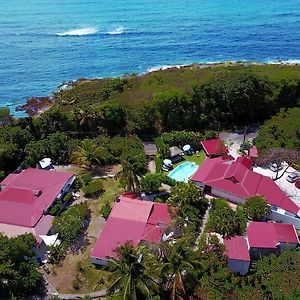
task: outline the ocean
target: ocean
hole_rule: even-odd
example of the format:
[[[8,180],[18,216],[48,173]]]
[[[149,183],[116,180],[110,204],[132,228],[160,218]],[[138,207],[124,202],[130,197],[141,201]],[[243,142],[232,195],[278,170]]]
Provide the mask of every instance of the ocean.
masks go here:
[[[12,113],[16,106],[22,104],[30,97],[50,95],[63,82],[77,79],[81,77],[90,78],[112,77],[132,73],[141,73],[161,67],[173,65],[228,61],[287,62],[294,63],[300,61],[300,0],[184,0],[104,0],[0,0],[0,106],[10,106]]]

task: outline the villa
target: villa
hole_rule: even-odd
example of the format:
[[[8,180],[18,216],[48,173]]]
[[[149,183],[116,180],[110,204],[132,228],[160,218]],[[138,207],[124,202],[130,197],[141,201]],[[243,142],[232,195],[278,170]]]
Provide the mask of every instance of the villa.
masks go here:
[[[124,195],[119,198],[116,201],[102,231],[101,232],[91,253],[91,259],[94,264],[105,265],[108,263],[110,257],[115,257],[116,255],[115,249],[120,245],[125,243],[127,241],[132,241],[134,246],[138,245],[140,242],[153,243],[159,243],[163,237],[164,231],[171,223],[171,219],[168,210],[168,205],[149,201],[143,201],[137,198],[128,197]]]
[[[226,154],[228,153],[228,149],[224,143],[222,139],[218,138],[214,139],[210,139],[201,141],[201,145],[204,151],[208,157],[213,157],[222,156],[222,154]]]
[[[203,193],[226,199],[235,204],[244,203],[249,196],[258,195],[264,196],[270,207],[271,212],[269,218],[283,223],[292,224],[298,229],[300,229],[300,208],[293,200],[289,198],[271,178],[252,171],[252,163],[247,157],[238,157],[236,161],[232,160],[224,160],[220,157],[213,159],[207,158],[194,174],[191,179],[194,183],[203,188]]]
[[[29,168],[18,173],[9,175],[0,183],[1,187],[0,196],[0,233],[9,237],[13,237],[27,233],[32,233],[35,237],[39,247],[43,246],[45,237],[51,229],[53,217],[47,214],[48,210],[56,199],[61,198],[69,189],[75,178],[74,174],[46,170]]]
[[[247,228],[245,236],[236,236],[223,240],[226,250],[226,254],[228,258],[228,267],[234,272],[244,275],[248,273],[251,259],[256,259],[272,253],[279,253],[287,248],[295,249],[299,243],[299,240],[294,226],[290,224],[284,224],[260,222],[250,222]]]

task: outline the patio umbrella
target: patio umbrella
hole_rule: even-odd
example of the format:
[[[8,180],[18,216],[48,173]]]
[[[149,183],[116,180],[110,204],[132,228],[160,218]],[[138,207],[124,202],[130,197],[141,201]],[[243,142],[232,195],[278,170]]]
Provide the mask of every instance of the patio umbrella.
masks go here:
[[[172,161],[170,159],[166,159],[162,162],[166,165],[172,165]]]
[[[182,149],[184,150],[182,151],[189,151],[191,148],[191,146],[187,144],[188,145],[184,145]]]

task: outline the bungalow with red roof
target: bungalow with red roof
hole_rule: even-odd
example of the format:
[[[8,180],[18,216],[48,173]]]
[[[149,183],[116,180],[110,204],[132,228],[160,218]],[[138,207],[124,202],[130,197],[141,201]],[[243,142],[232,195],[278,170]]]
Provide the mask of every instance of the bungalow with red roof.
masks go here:
[[[235,161],[224,161],[221,157],[213,159],[207,158],[197,170],[192,177],[192,181],[203,188],[203,192],[216,197],[220,197],[228,200],[231,202],[236,204],[245,202],[248,197],[255,195],[260,195],[265,197],[270,207],[271,211],[269,217],[274,220],[289,224],[293,224],[297,229],[300,229],[300,208],[293,200],[289,198],[271,178],[252,171],[251,164],[247,162],[247,158],[239,158]]]
[[[203,149],[208,157],[212,157],[223,156],[228,154],[228,149],[224,143],[224,142],[222,139],[218,138],[214,139],[210,139],[201,141],[201,144]]]
[[[18,173],[8,175],[0,184],[1,188],[0,195],[0,233],[9,237],[13,237],[27,233],[32,233],[35,237],[39,246],[43,243],[43,236],[47,235],[52,226],[52,219],[54,218],[46,213],[55,200],[63,196],[69,189],[75,178],[74,174],[30,168]]]
[[[132,241],[133,245],[136,246],[141,242],[158,243],[161,241],[165,228],[172,222],[168,210],[168,205],[164,204],[147,201],[143,201],[139,199],[129,198],[125,196],[121,196],[115,203],[102,231],[101,232],[91,253],[91,261],[95,264],[102,265],[106,265],[111,257],[115,257],[116,255],[115,249],[127,241]]]
[[[263,222],[250,222],[247,228],[245,236],[236,236],[222,240],[226,249],[226,254],[228,258],[228,265],[231,270],[240,274],[243,275],[247,274],[250,266],[250,259],[256,259],[272,253],[279,253],[287,248],[295,249],[299,243],[299,239],[294,226],[290,224],[269,223]]]

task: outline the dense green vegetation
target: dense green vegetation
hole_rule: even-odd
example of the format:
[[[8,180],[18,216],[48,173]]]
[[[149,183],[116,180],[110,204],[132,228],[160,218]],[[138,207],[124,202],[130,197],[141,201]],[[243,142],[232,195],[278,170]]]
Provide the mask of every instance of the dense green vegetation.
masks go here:
[[[142,76],[132,76],[124,78],[81,81],[72,84],[74,88],[56,93],[54,106],[40,116],[33,118],[14,119],[7,109],[0,109],[0,178],[13,171],[23,162],[23,166],[34,166],[42,157],[50,157],[55,164],[74,163],[88,172],[73,184],[78,188],[82,188],[86,197],[98,197],[103,189],[102,181],[92,178],[104,165],[121,164],[121,170],[118,175],[119,182],[124,189],[131,192],[143,191],[147,193],[158,192],[162,182],[172,186],[170,195],[162,201],[169,203],[174,222],[185,236],[173,245],[164,243],[152,252],[142,247],[134,248],[129,243],[119,249],[118,257],[110,267],[111,277],[109,292],[117,292],[130,299],[143,299],[157,296],[152,299],[186,299],[190,296],[194,299],[296,299],[300,296],[299,281],[295,275],[299,273],[300,252],[286,252],[280,255],[264,258],[254,263],[248,276],[240,277],[229,272],[222,245],[208,237],[206,242],[196,243],[203,217],[209,205],[208,201],[200,196],[200,189],[192,183],[177,184],[161,173],[146,175],[147,161],[143,148],[142,140],[154,140],[160,153],[156,158],[157,170],[161,171],[161,159],[169,156],[169,147],[190,144],[195,150],[199,150],[199,141],[204,138],[215,137],[219,130],[237,128],[265,122],[255,142],[260,151],[272,148],[299,149],[300,143],[299,122],[300,76],[300,66],[223,65],[206,68],[188,68],[160,71]],[[33,238],[26,235],[13,239],[0,236],[0,293],[8,297],[34,293],[40,277],[32,258]],[[207,228],[226,237],[244,233],[247,220],[260,220],[268,213],[264,200],[256,196],[235,211],[222,199],[213,201]],[[71,206],[55,219],[53,229],[58,232],[63,240],[62,246],[51,249],[53,263],[61,260],[76,238],[83,233],[85,219],[88,223],[89,212],[86,204]],[[108,218],[111,208],[110,202],[104,201],[99,212],[104,218]],[[61,206],[62,202],[53,207],[55,216]]]
[[[259,150],[262,150],[274,148],[281,148],[300,149],[300,108],[292,108],[287,110],[283,109],[275,116],[273,116],[270,120],[266,121],[260,129],[259,134],[255,139],[255,143]]]
[[[215,237],[211,237],[198,249],[193,250],[193,242],[188,238],[178,239],[175,244],[162,243],[158,249],[146,250],[144,246],[134,247],[129,243],[118,248],[118,255],[107,268],[110,272],[110,285],[108,289],[111,293],[115,293],[117,299],[190,299],[225,300],[230,299],[237,300],[241,299],[248,300],[267,300],[298,299],[300,295],[299,279],[295,274],[299,273],[300,252],[294,251],[286,251],[279,255],[271,255],[253,262],[250,272],[247,276],[240,276],[233,273],[228,269],[226,258],[223,254],[224,248]]]
[[[41,275],[37,270],[37,265],[34,259],[34,254],[32,249],[36,242],[32,234],[26,234],[13,238],[9,238],[0,234],[0,299],[8,299],[13,297],[29,295],[37,291],[39,286],[42,287],[42,279]]]

